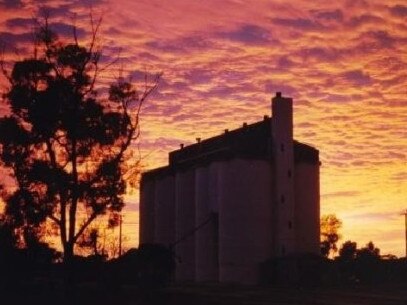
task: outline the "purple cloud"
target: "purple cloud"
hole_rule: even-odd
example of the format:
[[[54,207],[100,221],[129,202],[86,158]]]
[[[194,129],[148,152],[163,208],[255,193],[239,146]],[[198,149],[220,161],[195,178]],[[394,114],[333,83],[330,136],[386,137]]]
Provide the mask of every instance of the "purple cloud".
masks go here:
[[[407,15],[407,6],[402,5],[398,5],[388,8],[393,16],[402,17],[406,17]]]
[[[279,58],[278,62],[277,63],[277,67],[279,70],[283,70],[288,69],[295,66],[295,63],[286,56]]]
[[[360,41],[359,45],[355,48],[360,54],[364,54],[374,52],[378,50],[385,49],[393,49],[396,44],[400,43],[400,39],[394,37],[384,30],[380,30],[378,31],[371,31],[363,33],[359,36],[357,40]]]
[[[328,94],[326,98],[329,102],[340,103],[344,103],[353,101],[351,97],[347,95],[333,94]]]
[[[338,60],[341,56],[341,51],[333,48],[312,47],[314,48],[306,48],[300,49],[297,54],[306,59],[311,58],[326,62],[332,62]]]
[[[370,37],[377,41],[381,47],[392,47],[397,41],[397,39],[389,34],[388,32],[384,31],[375,31],[369,33]]]
[[[149,52],[142,52],[136,55],[141,59],[149,60],[154,61],[158,61],[159,58],[158,57],[154,55]]]
[[[21,45],[25,43],[33,41],[33,34],[29,32],[28,33],[18,34],[13,34],[9,32],[0,32],[0,42],[5,44],[6,46],[7,47],[16,48]]]
[[[75,6],[73,4],[67,5],[69,4],[62,4],[57,7],[53,7],[46,5],[40,5],[37,14],[40,16],[48,16],[52,18],[59,17],[69,16],[73,16],[71,9]]]
[[[184,77],[188,80],[188,82],[192,84],[203,83],[210,83],[214,77],[213,73],[210,69],[205,69],[193,68],[185,73]]]
[[[213,96],[220,97],[230,97],[235,95],[238,93],[236,89],[236,88],[230,86],[224,85],[220,85],[212,88],[207,92],[204,95],[204,96],[209,97],[215,97]]]
[[[364,14],[364,15],[353,17],[349,20],[348,24],[352,27],[356,27],[361,26],[365,24],[372,23],[379,23],[383,21],[384,20],[380,17],[374,15]]]
[[[335,21],[339,22],[343,20],[343,16],[344,18],[342,11],[339,9],[335,9],[337,10],[326,11],[322,11],[318,10],[310,12],[318,19],[320,19],[326,21]]]
[[[37,25],[34,18],[13,18],[6,21],[6,25],[10,28],[19,28],[30,29]],[[58,22],[54,22],[50,21],[50,29],[60,36],[67,36],[69,37],[73,35],[73,25],[69,23]],[[81,28],[77,28],[76,31],[79,38],[85,36],[85,30]],[[5,33],[7,34],[2,36],[8,36],[7,38],[13,34]],[[31,33],[27,34],[31,37],[33,37]],[[18,40],[17,42],[23,42]]]
[[[301,18],[292,19],[288,18],[275,18],[271,20],[274,24],[304,30],[311,30],[322,29],[323,25],[319,23],[309,19]]]
[[[267,30],[261,27],[255,25],[247,24],[236,30],[228,32],[223,32],[218,34],[219,37],[227,39],[233,41],[240,42],[246,44],[261,44],[268,43],[272,40],[271,33]]]
[[[270,95],[272,95],[276,92],[282,92],[283,94],[284,95],[292,97],[297,96],[297,89],[294,87],[289,85],[282,82],[267,81],[265,85],[265,92]]]
[[[60,36],[74,37],[73,36],[73,25],[68,23],[56,22],[54,22],[50,24],[51,31],[52,30]],[[79,38],[86,36],[85,30],[81,28],[76,28],[76,32]]]
[[[17,8],[25,6],[21,0],[3,0],[0,4],[0,6],[2,6],[6,8]]]
[[[32,18],[14,18],[6,20],[6,26],[10,27],[11,28],[21,27],[25,28],[29,28],[34,25],[34,19]]]
[[[363,73],[363,71],[359,70],[351,70],[353,71],[348,71],[341,74],[341,78],[342,78],[347,81],[350,82],[355,85],[360,86],[366,86],[371,84],[372,82],[372,78],[367,74]]]
[[[190,36],[179,39],[169,40],[153,40],[146,43],[145,46],[151,49],[157,50],[170,53],[188,53],[192,50],[195,49],[199,50],[209,48],[211,45],[209,41],[202,37],[198,36]]]

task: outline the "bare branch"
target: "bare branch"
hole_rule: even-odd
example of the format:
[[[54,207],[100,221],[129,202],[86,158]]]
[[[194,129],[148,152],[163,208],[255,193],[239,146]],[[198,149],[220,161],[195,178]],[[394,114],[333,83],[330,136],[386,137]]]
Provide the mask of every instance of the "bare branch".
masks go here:
[[[136,112],[135,119],[136,121],[132,128],[138,128],[139,124],[139,115],[143,104],[146,99],[158,86],[159,81],[162,75],[162,73],[157,73],[154,78],[153,85],[149,85],[147,77],[147,74],[145,74],[144,92],[139,100],[138,106]],[[138,133],[137,137],[140,134]]]
[[[7,70],[5,66],[4,53],[5,55],[5,44],[4,42],[0,42],[0,49],[1,47],[0,54],[0,68],[4,77],[8,80],[11,85],[12,83],[12,79]]]
[[[91,82],[90,83],[89,87],[84,94],[84,96],[95,90],[94,89],[97,78],[99,74],[99,66],[98,64],[101,52],[97,50],[95,51],[94,49],[96,44],[97,36],[100,27],[102,22],[102,16],[97,20],[96,26],[93,17],[93,13],[91,9],[90,15],[91,29],[92,29],[90,45],[87,51],[90,55],[88,60],[85,63],[83,68],[85,69],[86,65],[90,62],[92,62],[94,67],[94,69]]]
[[[102,16],[100,17],[95,25],[93,17],[93,13],[91,10],[90,15],[91,27],[92,31],[91,35],[92,35],[91,39],[91,43],[88,51],[91,53],[93,52],[93,49],[96,43],[96,40],[98,32],[102,22],[103,18]]]
[[[121,50],[122,49],[120,49],[117,56],[116,57],[116,58],[111,61],[104,66],[99,69],[99,72],[103,72],[104,71],[118,62],[121,58],[120,59]]]
[[[77,33],[76,18],[74,18],[73,25],[73,35],[76,46],[78,46],[79,45],[78,40]]]

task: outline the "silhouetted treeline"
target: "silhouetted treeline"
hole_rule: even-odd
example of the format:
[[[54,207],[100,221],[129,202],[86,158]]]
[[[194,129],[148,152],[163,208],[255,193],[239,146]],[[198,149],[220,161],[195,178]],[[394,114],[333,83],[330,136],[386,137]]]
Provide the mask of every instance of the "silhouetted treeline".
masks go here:
[[[371,241],[364,247],[358,249],[356,242],[346,241],[339,250],[339,256],[333,259],[329,259],[323,256],[315,255],[295,255],[271,259],[265,262],[261,265],[262,275],[262,282],[267,284],[308,286],[343,285],[394,283],[407,282],[407,259],[403,258],[398,258],[392,255],[380,256],[380,251]]]
[[[152,244],[145,244],[136,249],[131,249],[119,258],[107,262],[106,257],[99,255],[84,257],[75,256],[68,264],[60,259],[57,252],[44,243],[34,242],[24,249],[19,249],[12,228],[2,227],[0,231],[0,292],[2,296],[0,300],[11,299],[14,304],[24,304],[29,301],[33,304],[32,300],[42,300],[40,304],[89,304],[96,301],[100,304],[110,304],[108,298],[121,297],[127,292],[120,288],[130,285],[132,290],[143,302],[150,299],[156,289],[164,287],[172,280],[175,269],[175,257],[172,250],[162,245]],[[358,285],[407,282],[407,260],[388,256],[384,257],[380,256],[380,250],[371,243],[358,250],[356,243],[349,241],[342,245],[337,258],[329,259],[319,255],[295,255],[270,259],[260,266],[263,284],[278,285],[286,285],[291,287],[306,286],[327,286]],[[72,282],[67,281],[67,276]]]
[[[360,283],[370,284],[388,282],[407,282],[407,258],[402,258],[398,259],[394,256],[390,255],[381,257],[380,253],[380,249],[376,248],[373,242],[369,242],[365,247],[358,249],[356,242],[346,241],[339,250],[339,255],[333,262],[334,269],[333,271],[336,276],[336,281],[349,284]]]

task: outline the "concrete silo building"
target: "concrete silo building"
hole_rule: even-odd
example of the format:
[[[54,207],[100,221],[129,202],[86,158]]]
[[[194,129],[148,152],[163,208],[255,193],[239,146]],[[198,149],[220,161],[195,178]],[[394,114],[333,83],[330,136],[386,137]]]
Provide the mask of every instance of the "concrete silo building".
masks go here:
[[[235,130],[226,131],[222,134],[170,152],[168,166],[145,172],[142,177],[140,195],[140,243],[160,243],[170,246],[174,245],[177,258],[176,281],[207,281],[255,283],[259,280],[260,264],[270,258],[281,258],[309,254],[319,254],[319,153],[317,149],[293,140],[293,114],[292,99],[283,97],[278,92],[272,100],[272,118],[265,116],[264,120]]]

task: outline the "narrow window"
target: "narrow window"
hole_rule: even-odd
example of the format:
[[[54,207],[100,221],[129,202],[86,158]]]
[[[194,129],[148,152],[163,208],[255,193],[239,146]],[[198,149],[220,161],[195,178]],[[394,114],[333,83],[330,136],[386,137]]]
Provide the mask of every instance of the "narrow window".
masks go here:
[[[288,177],[291,178],[292,177],[292,173],[291,170],[288,170]]]
[[[284,152],[284,144],[281,144],[280,147],[281,152]]]
[[[283,194],[281,197],[281,202],[284,203],[285,201],[285,197]]]
[[[288,228],[291,229],[292,229],[292,222],[290,221],[288,221]]]

